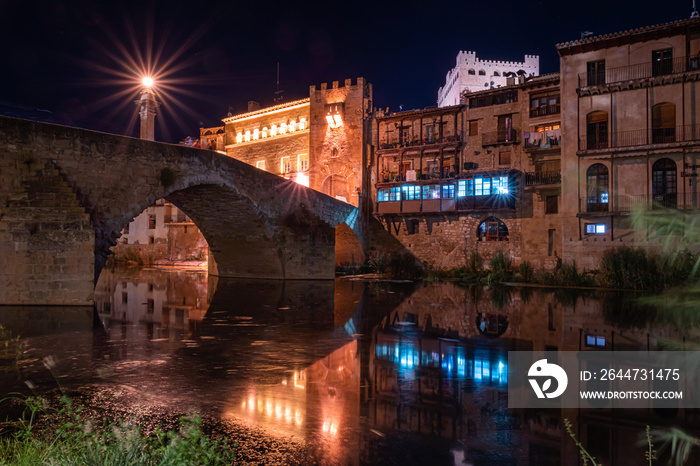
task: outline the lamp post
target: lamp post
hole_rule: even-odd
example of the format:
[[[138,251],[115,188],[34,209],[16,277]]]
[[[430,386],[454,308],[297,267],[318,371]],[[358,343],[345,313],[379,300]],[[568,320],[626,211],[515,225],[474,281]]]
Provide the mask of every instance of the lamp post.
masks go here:
[[[144,77],[142,81],[144,87],[141,93],[140,99],[135,102],[138,108],[139,114],[141,120],[140,133],[140,138],[153,141],[154,140],[156,108],[160,105],[156,100],[155,94],[152,88],[154,84],[153,78],[148,77]]]

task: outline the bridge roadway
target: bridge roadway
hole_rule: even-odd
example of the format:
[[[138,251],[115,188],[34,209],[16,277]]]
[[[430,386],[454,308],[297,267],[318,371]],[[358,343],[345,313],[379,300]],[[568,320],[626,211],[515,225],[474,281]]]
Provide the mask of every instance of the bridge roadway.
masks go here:
[[[130,221],[159,198],[164,198],[185,212],[201,230],[211,249],[210,274],[226,277],[285,279],[329,279],[335,276],[335,228],[350,228],[363,245],[358,210],[354,206],[215,152],[56,125],[0,116],[0,304],[67,305],[92,305],[95,282],[122,230]]]

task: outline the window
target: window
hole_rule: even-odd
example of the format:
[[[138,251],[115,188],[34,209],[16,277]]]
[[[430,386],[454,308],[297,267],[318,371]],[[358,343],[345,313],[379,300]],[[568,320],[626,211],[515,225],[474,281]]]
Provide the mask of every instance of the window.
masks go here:
[[[657,104],[652,107],[652,144],[664,143],[675,142],[675,104],[666,102],[664,103]]]
[[[265,160],[258,160],[260,161],[256,161],[256,168],[263,170],[266,170],[266,164]]]
[[[474,75],[476,74],[474,69],[469,69],[468,71],[468,75]]]
[[[274,124],[272,124],[270,130],[270,136],[276,136],[277,134],[277,126]]]
[[[473,196],[487,196],[493,194],[498,194],[502,195],[510,192],[509,180],[508,176],[480,177],[481,176],[471,179],[459,180],[457,184],[457,197]]]
[[[414,185],[402,185],[403,200],[420,200],[420,186]]]
[[[587,144],[586,148],[589,150],[608,148],[608,116],[607,112],[601,111],[596,111],[587,115],[587,129],[586,134],[587,140]]]
[[[148,217],[148,229],[151,230],[156,228],[156,215],[154,214],[149,214]]]
[[[474,192],[474,179],[469,179],[467,180],[459,180],[458,185],[457,196],[459,197],[472,196]]]
[[[505,176],[500,177],[492,177],[492,193],[501,195],[509,193],[508,178],[509,177]]]
[[[545,199],[545,213],[548,214],[554,214],[558,213],[558,196],[554,195],[550,195],[552,196],[546,196]]]
[[[256,127],[253,132],[253,140],[258,140],[259,138],[259,131]]]
[[[480,108],[495,105],[499,105],[518,102],[518,90],[511,90],[509,91],[503,91],[483,96],[475,97],[469,99],[469,108]]]
[[[540,95],[531,97],[530,102],[530,116],[534,117],[555,114],[560,114],[560,94],[556,94]]]
[[[436,142],[435,125],[433,124],[428,124],[430,125],[426,125],[426,138],[425,142],[429,143],[433,143]]]
[[[478,135],[478,120],[471,120],[473,121],[469,121],[469,135],[472,136]]]
[[[149,244],[154,244],[154,238],[153,236],[149,236]]]
[[[122,292],[122,304],[128,304],[128,293],[126,292]]]
[[[608,185],[609,180],[608,173],[608,168],[602,164],[598,163],[590,166],[587,171],[587,212],[594,212],[608,211],[609,200]]]
[[[656,76],[672,74],[673,72],[673,59],[672,48],[665,49],[652,51],[652,75]]]
[[[298,130],[304,130],[306,127],[306,119],[301,117],[298,126]]]
[[[290,158],[291,157],[287,156],[281,158],[281,166],[280,170],[282,174],[286,174],[291,172],[292,171]]]
[[[424,185],[423,188],[423,198],[424,200],[435,199],[440,199],[440,186],[438,185]]]
[[[377,192],[377,202],[387,202],[389,199],[389,189],[379,189]]]
[[[586,234],[588,235],[601,234],[605,234],[606,230],[606,225],[602,223],[600,224],[587,223],[585,226]]]
[[[297,171],[307,171],[309,168],[309,158],[308,154],[302,154],[298,156],[297,165]]]
[[[389,189],[389,201],[400,201],[401,199],[401,193],[400,188],[396,187],[393,187]]]
[[[282,122],[279,128],[279,133],[281,134],[285,134],[287,130],[287,126],[286,122]]]
[[[478,73],[481,76],[485,76],[486,74],[485,70],[481,69],[483,70],[479,70]]]
[[[502,143],[513,142],[515,139],[515,132],[513,126],[512,115],[498,115],[497,138],[497,142]]]
[[[448,198],[454,198],[455,196],[455,186],[453,185],[443,185],[442,188],[442,197],[443,199]]]
[[[652,193],[654,204],[667,208],[675,208],[677,205],[677,176],[676,163],[672,160],[667,158],[663,158],[656,161],[652,167]]]
[[[291,120],[289,126],[289,131],[292,132],[296,131],[296,124],[295,120]]]
[[[245,132],[244,139],[245,142],[249,142],[251,139],[251,134],[250,130],[248,130]]]
[[[477,236],[480,241],[508,241],[508,230],[505,224],[499,219],[495,217],[489,217],[480,224],[477,229]]]
[[[236,138],[236,143],[241,143],[243,140],[243,136],[241,132],[238,132]]]
[[[560,129],[560,123],[552,123],[550,124],[536,125],[535,128],[535,132],[545,132]]]
[[[267,127],[263,127],[261,135],[262,138],[266,138],[268,135],[268,129]]]
[[[605,84],[605,60],[600,60],[598,61],[592,61],[587,63],[587,85],[589,86]]]
[[[586,338],[585,345],[591,347],[605,347],[605,336],[590,335],[586,335]]]
[[[505,152],[500,152],[499,155],[499,165],[510,165],[510,158],[511,154],[510,150]]]

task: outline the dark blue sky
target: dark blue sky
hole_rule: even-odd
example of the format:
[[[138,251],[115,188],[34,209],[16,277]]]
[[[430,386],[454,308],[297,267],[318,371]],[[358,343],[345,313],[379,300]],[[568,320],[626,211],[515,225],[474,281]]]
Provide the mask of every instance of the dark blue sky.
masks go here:
[[[133,57],[137,48],[145,55],[149,36],[153,38],[151,50],[163,49],[161,63],[174,56],[173,90],[162,96],[165,105],[159,110],[156,139],[172,142],[197,133],[200,125],[217,125],[230,109],[235,113],[245,111],[248,99],[271,105],[276,87],[276,66],[279,61],[281,85],[286,101],[307,97],[309,85],[362,76],[374,85],[374,106],[410,109],[436,105],[436,95],[459,50],[474,50],[481,59],[522,60],[525,54],[540,54],[542,74],[559,70],[555,43],[578,39],[583,30],[602,34],[690,17],[693,0],[590,0],[586,2],[536,1],[402,1],[246,2],[211,0],[207,2],[137,1],[96,2],[87,0],[41,0],[30,3],[0,0],[0,55],[3,59],[0,87],[0,102],[51,110],[60,120],[84,127],[115,133],[137,135],[137,126],[129,127],[135,113],[134,93],[118,94],[129,86],[115,82],[114,71],[124,70],[120,45]]]

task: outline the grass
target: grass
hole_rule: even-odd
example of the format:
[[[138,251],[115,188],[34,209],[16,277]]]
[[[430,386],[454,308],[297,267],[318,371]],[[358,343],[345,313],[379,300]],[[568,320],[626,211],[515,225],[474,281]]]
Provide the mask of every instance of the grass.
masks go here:
[[[235,460],[234,445],[230,445],[225,438],[213,439],[203,433],[201,417],[196,415],[180,418],[178,429],[166,431],[158,426],[147,435],[135,423],[120,421],[99,423],[85,415],[82,408],[74,406],[70,398],[63,396],[59,408],[51,408],[43,398],[30,397],[25,400],[26,408],[23,417],[11,424],[13,432],[0,431],[0,465],[34,465],[38,464],[114,466],[118,465],[153,466],[182,465],[224,465],[233,464]],[[37,427],[40,416],[42,428]]]

